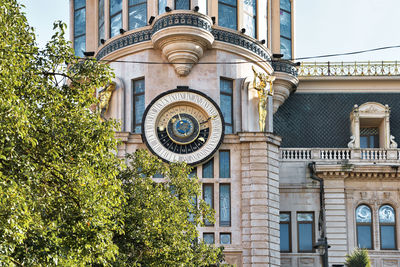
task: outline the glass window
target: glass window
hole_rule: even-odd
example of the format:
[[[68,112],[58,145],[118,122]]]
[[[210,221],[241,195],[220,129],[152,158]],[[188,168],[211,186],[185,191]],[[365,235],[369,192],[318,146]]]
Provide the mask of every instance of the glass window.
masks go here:
[[[298,251],[301,252],[313,252],[314,230],[314,214],[309,212],[302,212],[297,214],[298,238]]]
[[[290,252],[291,250],[291,218],[290,213],[286,212],[282,212],[281,214],[280,212],[280,248],[281,252]]]
[[[120,33],[119,31],[122,27],[122,0],[110,0],[109,5],[110,3],[110,37],[113,37],[119,34]]]
[[[203,199],[207,205],[209,205],[213,210],[214,206],[214,185],[212,184],[203,184]],[[214,224],[206,220],[204,221],[206,226],[211,226]]]
[[[358,247],[361,248],[372,249],[372,222],[371,209],[366,205],[361,205],[357,207],[356,212],[356,223],[357,241]]]
[[[379,129],[377,128],[361,128],[360,131],[360,148],[379,148]]]
[[[229,233],[220,233],[220,244],[231,244],[231,234]]]
[[[233,131],[233,81],[231,80],[221,78],[220,81],[220,105],[222,113],[224,118],[225,126],[225,133],[229,134],[234,132]]]
[[[196,210],[197,206],[197,196],[193,196],[191,200],[191,203],[194,209]],[[189,212],[188,216],[188,220],[191,222],[194,222],[195,218],[195,213]]]
[[[208,14],[208,0],[202,0],[198,2],[199,10],[199,12],[204,14]]]
[[[396,249],[396,237],[395,212],[393,208],[389,205],[384,205],[380,207],[379,212],[380,235],[381,247],[381,249]]]
[[[214,160],[212,157],[212,159],[207,162],[208,163],[203,164],[202,169],[202,178],[214,178]]]
[[[135,133],[141,133],[141,126],[143,114],[145,109],[144,96],[145,86],[144,79],[133,80],[133,100],[134,106],[133,123],[132,128]]]
[[[129,0],[129,30],[135,29],[141,27],[143,27],[147,25],[147,0]]]
[[[175,0],[175,9],[178,10],[189,10],[190,8],[190,0]]]
[[[246,34],[254,38],[256,38],[256,16],[257,12],[256,7],[256,0],[244,0],[244,6],[243,4],[244,12],[244,27],[246,30]]]
[[[165,13],[165,8],[167,5],[167,0],[158,0],[158,13],[159,15]]]
[[[230,178],[230,151],[220,151],[219,154],[219,178]]]
[[[214,233],[203,233],[203,239],[206,244],[214,244],[215,242]]]
[[[99,0],[98,3],[98,45],[102,44],[101,43],[101,39],[105,39],[105,31],[104,14],[104,0]]]
[[[237,4],[236,0],[219,0],[218,3],[218,25],[224,27],[229,28],[235,30],[237,30]]]
[[[74,0],[74,45],[75,55],[79,57],[83,57],[86,50],[86,35],[85,37],[86,31],[86,1],[84,0]]]
[[[220,226],[231,226],[231,201],[230,188],[230,184],[220,184],[219,191],[219,204],[220,210],[219,208],[220,216]]]
[[[291,4],[290,0],[280,0],[280,36],[281,36],[280,40],[281,46],[280,44],[281,52],[284,56],[283,58],[286,59],[291,59],[292,57],[292,52],[291,45],[292,47],[291,25]]]

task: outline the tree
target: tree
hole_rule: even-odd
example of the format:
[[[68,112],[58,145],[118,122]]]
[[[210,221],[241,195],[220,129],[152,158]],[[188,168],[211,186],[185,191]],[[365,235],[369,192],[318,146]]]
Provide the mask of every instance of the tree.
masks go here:
[[[222,253],[223,249],[208,245],[198,239],[198,233],[197,226],[203,225],[203,219],[214,221],[213,211],[200,197],[200,183],[196,177],[188,178],[190,167],[183,163],[175,163],[167,164],[144,150],[138,150],[134,154],[128,155],[129,167],[121,172],[120,176],[127,199],[123,208],[124,224],[124,234],[116,235],[115,241],[119,248],[119,255],[116,265],[125,266],[208,266],[223,261]],[[161,174],[164,178],[156,180],[151,178],[157,174]]]
[[[0,265],[49,266],[53,265],[70,266],[82,266],[92,263],[98,263],[106,266],[113,260],[118,250],[112,239],[115,232],[119,232],[121,228],[120,208],[124,199],[120,181],[117,176],[121,163],[114,153],[117,143],[114,137],[114,130],[117,125],[112,121],[101,123],[99,115],[90,108],[96,103],[95,88],[100,88],[110,81],[111,73],[107,65],[98,63],[94,60],[83,60],[75,57],[70,44],[64,37],[65,25],[61,23],[56,24],[56,32],[43,51],[39,51],[36,45],[33,30],[29,26],[17,0],[0,0],[0,207]]]
[[[362,249],[356,248],[350,255],[346,255],[346,265],[349,267],[370,267],[371,265],[369,257],[368,252],[366,249]]]

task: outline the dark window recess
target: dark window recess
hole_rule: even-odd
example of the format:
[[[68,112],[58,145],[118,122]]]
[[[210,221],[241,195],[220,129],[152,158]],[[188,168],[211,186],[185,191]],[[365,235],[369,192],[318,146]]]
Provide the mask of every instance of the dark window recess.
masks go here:
[[[360,131],[360,148],[379,148],[379,128],[361,128]]]

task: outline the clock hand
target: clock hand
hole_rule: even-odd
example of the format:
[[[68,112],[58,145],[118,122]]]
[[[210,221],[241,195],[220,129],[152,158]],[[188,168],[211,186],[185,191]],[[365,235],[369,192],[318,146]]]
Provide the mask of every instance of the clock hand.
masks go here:
[[[211,120],[216,118],[218,115],[214,115],[212,116],[211,116],[204,121],[202,122],[199,123],[202,124],[206,123]]]

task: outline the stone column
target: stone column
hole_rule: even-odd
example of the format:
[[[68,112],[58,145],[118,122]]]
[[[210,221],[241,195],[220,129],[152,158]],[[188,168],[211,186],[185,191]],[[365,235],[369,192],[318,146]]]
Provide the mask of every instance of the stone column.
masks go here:
[[[241,145],[242,181],[242,226],[243,262],[244,266],[280,266],[279,225],[279,170],[278,151],[281,138],[270,133],[239,133]]]

